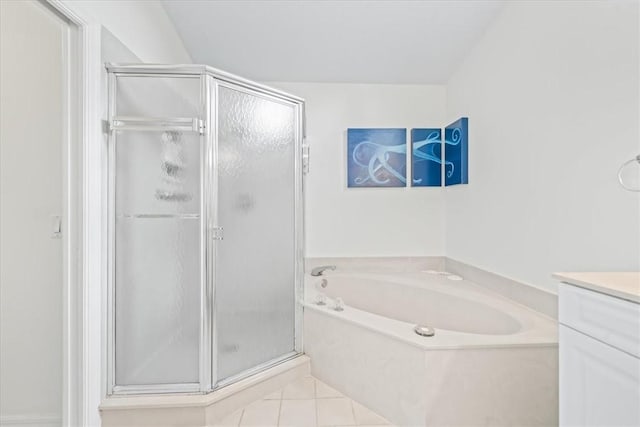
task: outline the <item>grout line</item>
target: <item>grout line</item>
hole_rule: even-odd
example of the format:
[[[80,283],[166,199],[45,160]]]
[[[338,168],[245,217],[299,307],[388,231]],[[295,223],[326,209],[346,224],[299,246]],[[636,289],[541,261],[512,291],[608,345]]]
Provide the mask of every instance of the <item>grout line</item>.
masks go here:
[[[350,404],[352,411],[354,421],[355,425],[359,425],[359,423],[357,419],[356,420],[355,409],[353,404],[354,400],[349,398],[350,402]]]
[[[310,377],[313,378],[313,398],[316,399],[317,399],[317,381],[314,377]]]
[[[237,426],[239,427],[241,424],[243,416],[244,416],[245,408],[242,408],[241,415],[238,422]]]
[[[319,400],[336,399],[345,398],[349,398],[349,397],[345,395],[341,395],[339,396],[335,396],[317,397],[311,399],[314,399]],[[282,399],[285,400],[308,400],[308,398],[297,399],[293,399],[289,398],[290,399]]]
[[[315,423],[316,427],[320,426],[319,425],[318,407],[317,388],[317,381],[318,381],[314,376],[314,396],[315,416]]]
[[[277,422],[276,426],[280,426],[280,420],[281,416],[282,406],[283,398],[282,400],[283,395],[283,391],[282,389],[280,396],[279,402],[279,406]]]

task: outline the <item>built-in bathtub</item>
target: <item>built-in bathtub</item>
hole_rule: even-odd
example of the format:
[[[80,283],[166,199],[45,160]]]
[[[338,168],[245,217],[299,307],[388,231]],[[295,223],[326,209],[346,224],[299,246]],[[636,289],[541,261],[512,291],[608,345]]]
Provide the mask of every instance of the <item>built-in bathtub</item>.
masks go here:
[[[337,269],[318,277],[306,276],[304,351],[310,356],[314,375],[399,425],[557,425],[557,326],[554,320],[467,280],[451,280],[445,275],[420,270],[393,272],[387,269],[377,272]],[[433,337],[418,336],[414,331],[415,325],[426,325],[436,330]],[[344,311],[335,311],[337,298],[344,300]],[[318,305],[319,294],[326,295],[326,305]]]

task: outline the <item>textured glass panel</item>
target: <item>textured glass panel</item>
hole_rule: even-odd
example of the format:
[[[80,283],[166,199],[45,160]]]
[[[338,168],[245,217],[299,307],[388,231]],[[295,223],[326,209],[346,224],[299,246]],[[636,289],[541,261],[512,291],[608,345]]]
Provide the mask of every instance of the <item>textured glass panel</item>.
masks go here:
[[[116,288],[115,292],[116,322],[116,385],[129,385],[198,382],[200,297],[198,252],[200,229],[198,219],[136,218],[117,218],[116,223]]]
[[[123,131],[118,132],[116,150],[116,210],[118,214],[161,214],[200,213],[200,139],[197,133],[164,132],[145,132]]]
[[[200,105],[200,77],[169,78],[155,77],[141,77],[119,76],[117,80],[116,106],[117,116],[128,116],[153,118],[174,117],[199,117]]]
[[[216,288],[215,295],[218,356],[217,377],[221,380],[288,353],[294,350],[295,278],[294,173],[295,111],[294,107],[221,86],[219,90],[219,140],[218,145],[219,165],[218,223],[224,227],[224,240],[219,243],[216,255]]]
[[[115,214],[116,218],[115,253],[115,385],[138,385],[198,382],[200,318],[200,251],[201,239],[200,216],[200,137],[194,133],[118,131],[115,152]]]

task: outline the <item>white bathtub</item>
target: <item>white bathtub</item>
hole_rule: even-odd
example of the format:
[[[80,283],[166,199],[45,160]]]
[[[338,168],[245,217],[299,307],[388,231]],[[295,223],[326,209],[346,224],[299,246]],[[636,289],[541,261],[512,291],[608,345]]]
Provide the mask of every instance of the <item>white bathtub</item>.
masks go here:
[[[313,373],[322,380],[363,403],[398,425],[557,425],[557,327],[555,321],[468,281],[452,281],[443,276],[418,271],[397,273],[340,272],[340,268],[321,277],[306,276],[305,285],[305,352],[311,356]],[[416,325],[427,325],[435,329],[434,337],[420,337],[413,330]],[[345,301],[344,311],[335,311],[333,300],[339,297]],[[316,304],[319,292],[331,299],[325,307]],[[327,284],[324,289],[320,285],[324,278]]]

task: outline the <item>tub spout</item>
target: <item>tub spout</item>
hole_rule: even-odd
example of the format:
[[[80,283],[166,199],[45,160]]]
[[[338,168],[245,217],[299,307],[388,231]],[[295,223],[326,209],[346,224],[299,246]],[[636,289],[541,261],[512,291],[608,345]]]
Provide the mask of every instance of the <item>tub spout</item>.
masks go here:
[[[312,269],[311,274],[311,276],[318,276],[322,275],[324,271],[329,270],[335,270],[336,268],[336,266],[332,265],[328,265],[326,266],[320,266]]]

